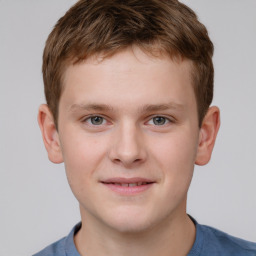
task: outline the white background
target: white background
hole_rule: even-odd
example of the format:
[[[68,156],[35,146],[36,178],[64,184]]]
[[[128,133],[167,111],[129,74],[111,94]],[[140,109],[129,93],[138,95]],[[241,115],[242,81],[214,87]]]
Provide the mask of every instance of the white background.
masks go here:
[[[0,0],[0,191],[0,256],[23,256],[32,254],[68,233],[75,223],[79,222],[79,209],[66,181],[63,165],[54,165],[49,162],[43,145],[36,119],[39,104],[44,102],[43,85],[41,74],[41,58],[45,40],[56,22],[75,1],[71,0]],[[215,93],[214,104],[220,106],[222,123],[211,162],[206,166],[196,168],[189,195],[188,212],[201,223],[214,226],[231,234],[252,241],[256,241],[256,188],[255,184],[256,174],[255,160],[256,156],[256,17],[256,0],[188,0],[184,2],[196,11],[200,19],[207,27],[215,46]]]

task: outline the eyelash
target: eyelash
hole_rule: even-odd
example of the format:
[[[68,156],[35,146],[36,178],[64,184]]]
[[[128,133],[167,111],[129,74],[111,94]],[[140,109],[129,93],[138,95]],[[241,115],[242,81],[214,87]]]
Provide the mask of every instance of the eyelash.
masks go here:
[[[152,120],[153,124],[151,125],[158,126],[163,126],[169,123],[172,123],[173,121],[171,119],[164,116],[162,116],[158,115],[160,116],[155,116],[151,118],[148,122]],[[159,118],[164,119],[164,124],[162,124],[158,125],[154,123],[154,119],[156,118]]]
[[[90,122],[89,123],[90,126],[96,126],[94,127],[100,126],[106,124],[107,121],[106,118],[103,117],[99,115],[93,115],[91,116],[90,116],[86,118],[81,122],[86,123]],[[165,126],[165,125],[170,123],[174,123],[175,122],[171,119],[164,116],[158,115],[156,116],[154,116],[150,118],[147,122],[148,123],[152,120],[153,123],[149,125],[158,126]],[[164,119],[164,124],[160,124],[160,125],[155,124],[154,119],[156,118],[160,118]],[[92,119],[94,118],[99,118],[101,119],[103,123],[101,123],[97,125],[98,124],[93,124],[93,123]]]
[[[90,116],[86,118],[81,122],[86,123],[90,121],[90,124],[88,125],[95,126],[99,126],[103,124],[95,125],[97,124],[93,124],[92,119],[95,118],[100,118],[105,124],[107,122],[106,118],[103,117],[99,115],[94,115]]]

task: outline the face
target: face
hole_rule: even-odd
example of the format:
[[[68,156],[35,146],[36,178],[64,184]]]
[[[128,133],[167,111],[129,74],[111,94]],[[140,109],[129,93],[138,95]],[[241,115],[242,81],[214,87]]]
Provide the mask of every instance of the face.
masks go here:
[[[139,231],[146,230],[153,226],[162,225],[173,219],[186,215],[186,197],[191,180],[198,147],[199,133],[196,102],[190,75],[191,63],[185,60],[178,63],[167,57],[156,58],[147,55],[138,49],[133,50],[126,50],[103,60],[93,58],[67,68],[64,79],[64,89],[60,101],[58,122],[59,126],[58,137],[69,183],[72,190],[80,205],[82,219],[90,219],[91,223],[109,227],[122,232]]]

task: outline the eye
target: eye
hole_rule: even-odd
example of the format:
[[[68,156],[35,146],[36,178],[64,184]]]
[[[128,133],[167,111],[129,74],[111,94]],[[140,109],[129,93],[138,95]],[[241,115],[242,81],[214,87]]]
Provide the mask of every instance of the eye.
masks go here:
[[[154,125],[161,126],[166,124],[170,122],[171,121],[167,118],[162,116],[155,116],[157,117],[153,117],[149,122],[149,124]]]
[[[86,122],[90,123],[89,124],[97,126],[97,125],[101,125],[106,123],[106,121],[103,117],[99,116],[92,116],[88,118],[84,121]]]

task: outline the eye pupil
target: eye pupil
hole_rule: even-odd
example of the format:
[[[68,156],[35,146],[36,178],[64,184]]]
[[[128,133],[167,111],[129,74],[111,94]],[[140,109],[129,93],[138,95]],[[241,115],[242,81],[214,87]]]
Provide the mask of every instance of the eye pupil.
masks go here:
[[[95,125],[99,125],[102,124],[103,120],[103,118],[98,116],[93,117],[91,119],[91,123]]]
[[[157,125],[161,125],[165,124],[166,119],[163,117],[154,117],[153,120],[154,124]]]

